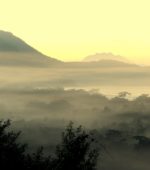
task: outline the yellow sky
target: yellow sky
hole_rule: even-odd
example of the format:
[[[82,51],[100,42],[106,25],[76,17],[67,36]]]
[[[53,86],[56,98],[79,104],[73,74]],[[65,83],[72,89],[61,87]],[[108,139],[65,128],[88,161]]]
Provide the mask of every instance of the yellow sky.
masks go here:
[[[16,35],[23,39],[28,43],[45,54],[55,57],[62,60],[80,60],[86,56],[98,52],[110,52],[124,56],[133,61],[143,64],[150,63],[150,8],[150,0],[0,0],[0,29],[13,32]]]

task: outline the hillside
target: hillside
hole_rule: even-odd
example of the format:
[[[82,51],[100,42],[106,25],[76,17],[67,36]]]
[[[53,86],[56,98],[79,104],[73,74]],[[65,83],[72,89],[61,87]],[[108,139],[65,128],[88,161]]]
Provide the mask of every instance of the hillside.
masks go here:
[[[61,62],[53,58],[46,56],[35,49],[29,45],[19,38],[15,36],[11,33],[10,32],[0,31],[0,66],[41,66],[39,67],[47,66],[60,63]]]

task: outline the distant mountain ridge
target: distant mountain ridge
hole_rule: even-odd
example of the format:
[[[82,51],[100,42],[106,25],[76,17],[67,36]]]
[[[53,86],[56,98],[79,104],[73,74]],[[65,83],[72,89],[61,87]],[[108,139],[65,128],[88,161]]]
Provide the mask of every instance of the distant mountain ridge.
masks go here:
[[[126,62],[127,64],[128,60],[127,59],[119,55],[115,55],[111,53],[96,53],[92,55],[90,55],[88,56],[83,59],[84,62],[91,62],[95,61],[108,60],[114,60],[122,62]]]
[[[38,52],[33,48],[29,46],[29,45],[19,38],[15,36],[11,33],[10,32],[0,31],[0,52],[36,52],[34,53]]]
[[[0,65],[3,66],[41,66],[48,66],[55,63],[62,63],[59,60],[46,56],[35,49],[29,45],[21,39],[15,36],[11,33],[10,32],[0,31]]]
[[[65,67],[72,68],[92,68],[90,69],[95,68],[118,68],[133,67],[141,67],[138,65],[134,64],[120,61],[114,60],[108,60],[104,59],[106,60],[95,61],[87,62],[72,62],[64,63]]]
[[[84,62],[62,62],[56,59],[47,56],[43,54],[29,45],[21,39],[17,37],[11,33],[10,32],[0,31],[0,66],[17,66],[24,67],[22,66],[37,67],[47,67],[56,66],[63,68],[67,67],[68,68],[93,68],[98,67],[96,68],[105,67],[133,67],[137,66],[137,65],[129,63],[126,59],[118,55],[115,55],[111,53],[95,53],[97,54],[87,56],[83,61]]]

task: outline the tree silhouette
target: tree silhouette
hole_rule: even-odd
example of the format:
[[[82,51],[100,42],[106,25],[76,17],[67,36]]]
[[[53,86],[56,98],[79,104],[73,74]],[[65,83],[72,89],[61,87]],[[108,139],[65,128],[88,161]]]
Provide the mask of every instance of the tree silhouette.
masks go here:
[[[0,121],[0,169],[4,170],[11,169],[20,169],[24,170],[25,168],[25,154],[24,154],[26,147],[26,145],[18,143],[17,140],[21,132],[15,133],[12,131],[7,131],[6,128],[8,128],[10,126],[10,122],[9,120],[7,121]]]
[[[73,128],[73,123],[71,122],[67,127],[65,131],[62,135],[62,140],[61,144],[57,146],[56,152],[56,156],[55,165],[56,165],[55,170],[95,170],[96,168],[97,159],[99,154],[98,155],[98,150],[91,145],[94,143],[94,139],[91,135],[87,133],[83,130],[82,126],[79,126],[77,129]]]
[[[92,144],[96,141],[92,137],[90,133],[85,132],[81,125],[77,128],[73,128],[73,124],[71,123],[68,125],[65,131],[62,135],[62,140],[61,144],[57,146],[56,150],[56,154],[55,157],[50,157],[52,156],[45,157],[43,152],[43,148],[42,147],[38,149],[35,153],[31,154],[27,154],[26,151],[27,145],[18,142],[18,138],[20,134],[20,132],[16,133],[12,131],[8,131],[7,129],[10,125],[10,121],[6,121],[0,121],[0,169],[3,170],[13,170],[11,169],[20,170],[95,170],[98,156],[98,152]]]
[[[52,160],[53,160],[50,156],[46,157],[44,155],[43,151],[43,147],[39,147],[41,148],[37,149],[36,153],[31,154],[33,155],[28,154],[26,158],[26,162],[27,168],[29,170],[51,170],[52,168]]]

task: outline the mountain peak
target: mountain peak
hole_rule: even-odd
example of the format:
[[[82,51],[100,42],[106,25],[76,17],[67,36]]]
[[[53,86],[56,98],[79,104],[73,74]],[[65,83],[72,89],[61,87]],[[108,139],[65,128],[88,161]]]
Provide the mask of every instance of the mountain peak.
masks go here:
[[[37,52],[37,51],[26,43],[21,39],[17,37],[10,32],[2,31],[0,31],[0,52]]]
[[[7,31],[1,30],[0,31],[0,35],[14,35],[12,33]]]
[[[91,62],[95,61],[96,63],[96,61],[107,60],[114,60],[124,62],[128,62],[128,60],[123,57],[119,55],[115,55],[112,53],[95,53],[95,54],[87,56],[88,57],[85,57],[83,61],[87,62]]]
[[[21,39],[9,32],[4,31],[0,31],[0,65],[3,66],[42,66],[48,66],[55,63],[59,63],[61,62],[56,59],[46,56],[35,49],[29,45]]]

